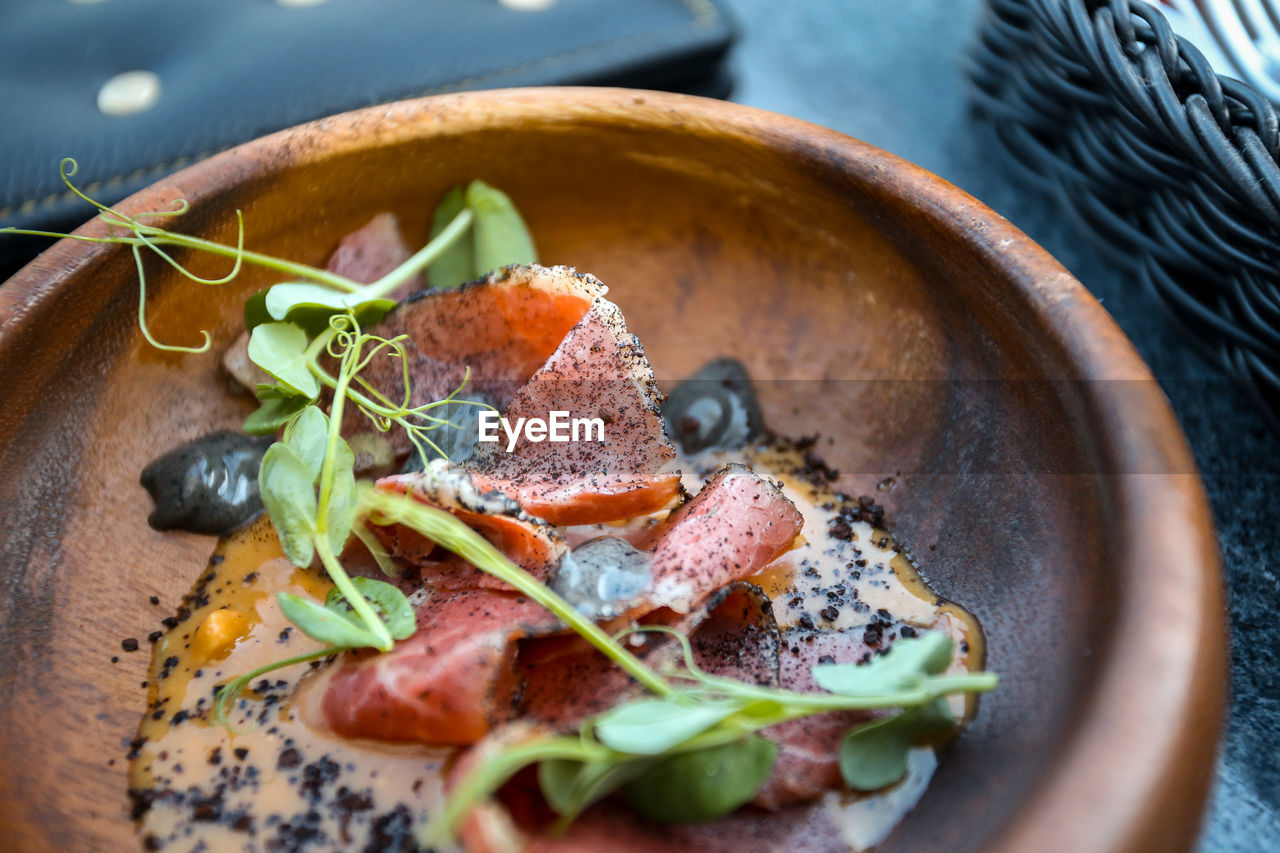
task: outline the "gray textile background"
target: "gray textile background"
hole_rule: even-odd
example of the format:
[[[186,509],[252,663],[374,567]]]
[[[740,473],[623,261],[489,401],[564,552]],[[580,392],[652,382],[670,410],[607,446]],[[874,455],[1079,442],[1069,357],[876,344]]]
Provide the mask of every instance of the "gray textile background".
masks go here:
[[[732,100],[803,118],[853,135],[919,164],[963,188],[1003,214],[1063,262],[1106,306],[1136,345],[1171,398],[1204,474],[1218,526],[1228,578],[1233,651],[1232,708],[1220,750],[1218,775],[1199,845],[1203,851],[1259,851],[1280,849],[1280,579],[1280,443],[1242,389],[1186,346],[1186,333],[1136,291],[1121,265],[1101,255],[1066,213],[1017,185],[1001,154],[967,111],[963,58],[980,23],[981,0],[761,0],[725,0],[741,26],[741,40],[731,60],[737,86]]]

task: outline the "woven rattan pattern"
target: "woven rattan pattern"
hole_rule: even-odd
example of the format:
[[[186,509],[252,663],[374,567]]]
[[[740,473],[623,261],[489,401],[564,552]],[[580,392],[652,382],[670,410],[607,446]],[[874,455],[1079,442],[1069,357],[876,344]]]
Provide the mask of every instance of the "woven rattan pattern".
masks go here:
[[[1244,83],[1215,73],[1195,45],[1174,34],[1162,13],[1148,3],[1126,0],[989,0],[983,27],[971,57],[975,104],[1030,179],[1046,191],[1063,197],[1089,227],[1132,262],[1139,283],[1158,298],[1233,372],[1248,380],[1272,413],[1280,413],[1280,126],[1270,101]]]

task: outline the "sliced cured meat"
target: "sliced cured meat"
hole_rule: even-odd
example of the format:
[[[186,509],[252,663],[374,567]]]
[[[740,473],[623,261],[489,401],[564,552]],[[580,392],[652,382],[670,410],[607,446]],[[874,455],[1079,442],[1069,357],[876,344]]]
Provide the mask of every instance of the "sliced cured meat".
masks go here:
[[[684,613],[709,591],[759,571],[789,548],[803,525],[803,516],[778,487],[743,466],[734,464],[718,470],[694,498],[680,507],[655,534],[651,544],[653,588],[648,597],[656,604]]]
[[[323,706],[330,727],[345,736],[444,743],[473,743],[498,719],[509,714],[523,682],[529,681],[529,704],[546,718],[567,721],[592,712],[596,698],[612,703],[628,681],[595,653],[585,654],[575,637],[544,648],[537,660],[548,665],[536,685],[527,670],[516,672],[514,640],[556,634],[563,630],[556,619],[529,600],[480,589],[436,593],[422,606],[418,632],[386,655],[348,655],[326,685]],[[717,474],[691,502],[676,513],[651,546],[655,588],[673,591],[669,597],[644,596],[626,617],[677,625],[688,632],[701,620],[680,619],[730,582],[759,570],[790,544],[801,524],[800,516],[774,486],[741,467],[729,467]],[[384,488],[411,489],[412,477],[386,480]],[[733,590],[726,590],[703,606],[704,614],[716,609]],[[445,499],[439,488],[431,493],[439,502]],[[597,669],[603,682],[591,681]]]
[[[327,270],[361,283],[370,283],[382,278],[411,257],[411,252],[400,234],[398,221],[394,214],[384,212],[376,215],[365,225],[342,238],[326,265]],[[421,276],[415,275],[387,296],[393,300],[399,300],[423,286]]]
[[[410,406],[419,406],[445,397],[467,381],[461,397],[466,400],[468,387],[504,408],[519,388],[545,363],[567,334],[607,289],[593,276],[576,273],[571,267],[509,266],[477,282],[450,289],[418,291],[399,304],[372,332],[388,339],[404,335],[411,389]],[[404,399],[404,366],[397,358],[377,357],[361,371],[361,378],[390,400]],[[368,430],[368,423],[358,412],[348,411],[343,429],[349,434]],[[410,450],[407,439],[399,429],[392,434],[393,448],[401,454]]]
[[[504,805],[493,801],[475,809],[460,834],[467,853],[599,853],[652,853],[656,851],[698,851],[702,853],[781,853],[798,850],[807,853],[847,853],[851,850],[831,812],[817,803],[775,813],[744,808],[723,819],[702,824],[666,825],[645,821],[621,804],[607,799],[582,813],[563,834],[552,834],[550,821],[534,826],[518,822]]]
[[[779,751],[770,775],[761,786],[752,802],[765,809],[776,810],[793,803],[810,801],[843,784],[838,763],[840,743],[849,728],[871,718],[870,712],[837,712],[793,720],[764,730],[762,734],[778,745]],[[860,633],[795,629],[782,635],[783,651],[780,657],[780,684],[786,689],[812,693],[820,689],[812,677],[812,666],[821,662],[854,663],[875,651],[861,640]]]
[[[840,713],[804,719],[765,730],[764,734],[780,744],[779,758],[754,803],[771,811],[745,809],[717,822],[669,827],[646,822],[616,802],[606,800],[587,810],[561,836],[550,832],[555,817],[541,801],[533,774],[518,775],[495,800],[476,807],[461,832],[467,850],[584,851],[606,850],[633,851],[700,849],[705,851],[848,850],[831,830],[829,813],[813,800],[841,784],[835,760],[839,739],[858,716]],[[779,641],[765,595],[753,585],[737,583],[711,598],[700,611],[673,624],[683,629],[696,620],[690,639],[697,665],[708,672],[770,687],[780,686],[780,671],[798,672],[800,664],[779,665]],[[530,682],[517,724],[498,731],[475,747],[460,764],[459,773],[499,743],[508,744],[577,723],[583,715],[603,711],[641,691],[632,684],[602,682],[605,671],[577,669],[576,674],[559,659],[550,661],[563,669],[558,678],[540,684],[546,673],[531,671],[523,649],[520,664]],[[544,711],[569,706],[569,697],[587,695],[587,703],[568,719]],[[676,660],[674,644],[655,648],[646,659],[652,665]],[[545,647],[559,638],[522,641],[523,648]],[[784,648],[782,658],[797,658]],[[601,684],[609,695],[597,697]]]
[[[567,412],[568,423],[578,419],[598,419],[603,422],[603,436],[592,434],[592,439],[563,442],[520,440],[509,453],[507,442],[480,444],[467,466],[481,489],[496,489],[516,500],[527,512],[559,525],[588,524],[627,519],[665,509],[679,494],[679,474],[661,471],[675,456],[659,406],[661,398],[641,344],[627,329],[619,308],[605,299],[597,299],[547,360],[517,393],[504,411],[507,422],[518,425],[520,418],[548,420],[551,412]]]
[[[525,686],[518,717],[558,731],[574,728],[586,718],[645,692],[622,671],[576,636],[556,636],[521,641],[517,670]],[[641,625],[670,627],[689,636],[695,653],[695,663],[706,671],[773,687],[778,684],[778,633],[769,599],[757,586],[736,582],[712,593],[694,613],[681,616],[663,607],[640,620]],[[642,644],[631,647],[634,654],[658,672],[668,671],[682,660],[681,648],[670,635],[645,632],[634,635]]]
[[[505,716],[513,687],[513,655],[509,647],[515,639],[559,629],[558,619],[528,599],[479,590],[434,593],[418,612],[418,632],[388,653],[348,653],[324,675],[320,708],[330,730],[344,737],[445,744],[471,744],[485,735],[499,716]]]
[[[447,510],[483,535],[510,559],[544,582],[553,572],[568,547],[561,533],[542,520],[530,517],[512,501],[499,493],[480,494],[466,473],[438,458],[420,472],[391,476],[378,481],[376,488],[393,493],[407,494],[421,501]],[[453,555],[437,553],[435,543],[405,526],[374,526],[378,536],[393,554],[420,568],[422,580],[434,588],[489,588],[514,592],[510,586]]]

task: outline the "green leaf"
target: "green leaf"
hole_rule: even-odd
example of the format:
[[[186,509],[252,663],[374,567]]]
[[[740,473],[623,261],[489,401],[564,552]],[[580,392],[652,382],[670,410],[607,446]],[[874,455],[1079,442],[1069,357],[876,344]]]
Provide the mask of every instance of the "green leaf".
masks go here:
[[[254,328],[250,338],[248,353],[252,361],[280,382],[311,400],[317,399],[320,391],[319,384],[308,368],[305,351],[309,342],[306,333],[298,327],[289,323],[274,322],[260,325]]]
[[[311,402],[306,397],[290,387],[277,383],[260,383],[255,388],[254,395],[259,400],[298,398],[307,403]]]
[[[753,736],[743,740],[692,752],[674,755],[648,768],[638,777],[621,789],[627,803],[644,818],[661,823],[689,823],[713,820],[728,814],[751,800],[771,770],[777,753],[777,746],[763,737]]]
[[[864,664],[817,664],[812,667],[812,673],[818,685],[829,692],[852,696],[865,696],[898,692],[919,686],[928,676],[942,673],[952,661],[953,647],[952,640],[942,633],[930,632],[915,638],[900,639],[883,655],[874,657]]]
[[[341,552],[355,522],[358,496],[354,474],[354,455],[345,441],[339,437],[334,447],[330,489],[324,519],[324,529],[332,551],[337,554]]]
[[[377,647],[378,641],[365,627],[342,610],[329,608],[309,599],[284,592],[278,592],[277,597],[282,611],[289,620],[310,637],[320,642],[341,648]]]
[[[335,314],[351,311],[362,327],[371,326],[381,320],[389,310],[395,306],[395,301],[380,298],[370,299],[359,293],[344,293],[313,283],[292,282],[274,285],[266,294],[264,304],[266,311],[273,320],[290,322],[300,327],[311,337],[317,336],[329,327],[329,318]]]
[[[297,566],[304,567],[310,564],[314,555],[314,543],[315,521],[317,509],[313,478],[304,463],[284,444],[278,442],[271,445],[264,456],[259,470],[259,490],[264,504],[279,536],[285,555]]]
[[[260,289],[247,299],[243,309],[245,329],[251,332],[256,326],[273,321],[266,305],[266,296],[269,289]]]
[[[846,735],[840,747],[839,764],[843,778],[850,788],[861,791],[872,791],[900,781],[907,772],[909,751],[924,739],[951,731],[956,724],[944,699],[938,699],[928,704],[913,708],[891,717],[853,728]]]
[[[599,764],[594,762],[582,762],[565,759],[548,759],[538,765],[539,786],[544,797],[553,810],[562,815],[579,810],[575,806],[575,793],[581,778]]]
[[[245,432],[251,435],[270,435],[290,421],[301,411],[310,407],[310,402],[304,395],[278,396],[266,397],[260,407],[247,418],[243,426]],[[263,387],[277,387],[275,386],[259,386]]]
[[[393,639],[400,640],[406,639],[416,631],[416,617],[408,600],[398,587],[380,580],[364,577],[354,577],[351,581],[357,591],[370,602],[386,624]],[[335,585],[329,592],[326,598],[325,607],[347,614],[354,614],[353,610],[339,589]]]
[[[456,241],[431,263],[427,270],[430,286],[437,288],[452,287],[472,280],[480,276],[474,265],[474,241],[472,232],[468,231],[464,236]],[[454,187],[444,197],[434,212],[430,236],[432,240],[436,239],[467,205],[462,187]]]
[[[362,543],[385,575],[396,578],[400,577],[405,573],[405,569],[398,564],[387,550],[366,524],[362,522],[352,526],[352,531]]]
[[[601,716],[595,723],[595,735],[606,745],[617,751],[640,755],[655,755],[664,752],[713,726],[741,709],[743,703],[739,701],[722,701],[699,703],[662,699],[643,699],[619,706]]]
[[[283,435],[284,441],[290,449],[304,464],[312,476],[313,483],[318,483],[328,443],[329,418],[316,406],[309,406],[288,426]]]
[[[528,229],[512,201],[504,192],[475,179],[467,186],[465,203],[475,216],[474,233],[474,267],[478,276],[511,264],[528,264],[537,262],[537,253]]]
[[[548,759],[538,765],[539,786],[548,804],[565,820],[572,820],[585,809],[639,776],[651,765],[652,761],[638,760],[581,762],[568,759]]]

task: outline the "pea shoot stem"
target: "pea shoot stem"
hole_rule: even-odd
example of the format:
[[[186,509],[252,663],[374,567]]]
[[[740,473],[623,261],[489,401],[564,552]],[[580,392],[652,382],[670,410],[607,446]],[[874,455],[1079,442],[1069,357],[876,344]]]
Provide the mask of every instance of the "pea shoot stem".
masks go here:
[[[441,837],[432,840],[441,842],[456,834],[460,824],[477,801],[498,789],[525,767],[541,761],[560,759],[584,762],[616,755],[614,751],[598,744],[574,737],[555,736],[540,738],[516,745],[486,759],[472,768],[448,797],[436,831]]]
[[[227,718],[227,706],[238,698],[246,686],[255,679],[272,672],[297,664],[307,662],[336,654],[343,650],[333,647],[327,647],[268,664],[237,677],[223,686],[218,692],[215,702],[214,711],[214,719],[232,733],[243,733],[232,729]]]
[[[385,297],[413,276],[432,263],[468,231],[474,220],[474,215],[470,209],[464,208],[440,233],[425,246],[398,267],[376,281],[362,288],[361,292],[370,299]]]
[[[329,545],[327,537],[322,531],[315,536],[316,552],[329,575],[346,600],[363,620],[377,642],[377,647],[384,652],[390,651],[394,646],[394,642],[385,624],[363,595],[357,590]]]
[[[326,450],[319,480],[315,542],[316,551],[328,573],[348,603],[365,623],[382,651],[388,651],[395,645],[386,625],[364,596],[357,590],[331,548],[327,528],[338,446],[342,442],[341,433],[344,405],[354,366],[358,362],[361,340],[358,327],[353,331],[342,332],[331,326],[328,338],[346,334],[352,336],[344,353],[329,416]],[[317,340],[327,337],[323,333]]]

